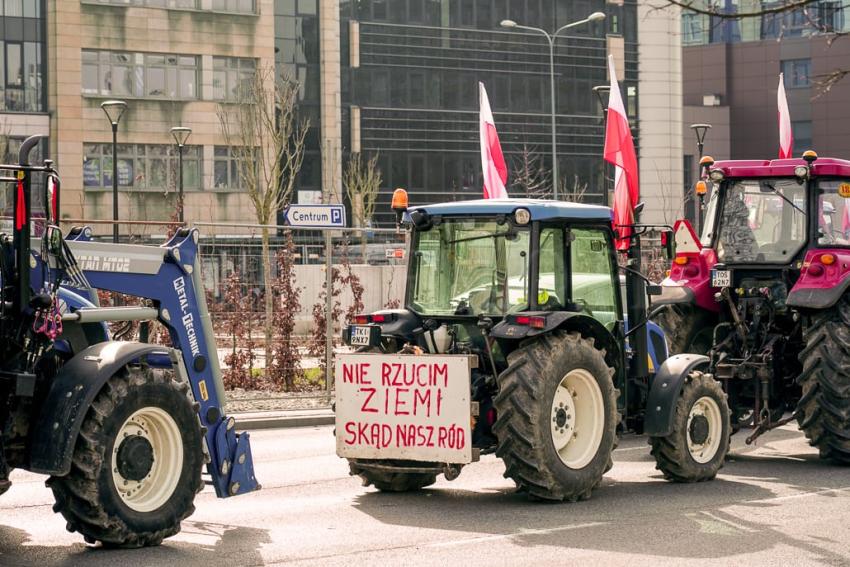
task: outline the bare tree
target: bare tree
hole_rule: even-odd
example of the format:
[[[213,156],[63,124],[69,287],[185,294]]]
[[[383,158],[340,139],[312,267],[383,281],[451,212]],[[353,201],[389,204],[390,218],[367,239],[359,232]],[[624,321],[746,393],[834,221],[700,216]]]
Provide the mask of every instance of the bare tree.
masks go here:
[[[754,1],[750,4],[756,4],[758,8],[739,11],[729,11],[726,7],[726,3],[719,0],[659,0],[654,9],[662,9],[672,6],[679,7],[686,13],[693,13],[710,17],[713,21],[734,20],[744,20],[769,16],[780,17],[784,14],[795,13],[801,14],[807,28],[828,36],[827,44],[831,45],[836,40],[850,34],[848,31],[838,31],[832,28],[830,24],[823,20],[820,10],[820,0],[780,0],[773,2]],[[850,74],[850,66],[838,67],[818,77],[815,82],[819,91],[815,98],[827,92],[837,83]],[[846,7],[843,1],[836,9],[841,11]],[[780,31],[780,37],[784,30],[784,26]]]
[[[588,190],[588,183],[582,183],[578,175],[573,175],[572,183],[565,177],[560,183],[559,194],[562,200],[579,203],[583,203],[586,198]]]
[[[380,155],[376,154],[364,161],[360,153],[351,154],[350,159],[343,173],[343,182],[352,210],[355,226],[362,228],[367,226],[374,213],[379,188],[382,181],[382,172],[376,164]],[[366,260],[366,235],[364,231],[361,235],[361,252],[364,263]]]
[[[299,83],[289,77],[278,77],[272,68],[259,68],[252,79],[241,84],[238,91],[236,104],[220,104],[217,113],[224,141],[235,161],[239,179],[248,196],[257,221],[261,226],[262,266],[265,294],[265,338],[267,351],[272,341],[273,301],[269,225],[275,224],[278,212],[289,204],[297,175],[303,162],[305,139],[309,126],[308,120],[297,118]]]
[[[550,172],[544,167],[541,157],[534,148],[530,148],[524,143],[520,154],[514,161],[514,165],[511,177],[513,181],[511,185],[513,191],[522,197],[548,199],[552,197],[552,185]]]

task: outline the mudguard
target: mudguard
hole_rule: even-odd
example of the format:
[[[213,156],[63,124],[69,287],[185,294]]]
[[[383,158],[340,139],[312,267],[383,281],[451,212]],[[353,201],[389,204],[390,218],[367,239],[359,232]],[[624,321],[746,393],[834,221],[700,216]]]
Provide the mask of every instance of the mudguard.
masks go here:
[[[107,381],[125,365],[147,354],[168,354],[169,348],[158,345],[130,342],[103,342],[89,347],[79,353],[64,365],[56,376],[42,405],[32,433],[30,470],[39,473],[62,476],[69,472],[76,440],[87,412],[93,400]]]
[[[686,378],[695,369],[709,363],[709,358],[703,355],[689,354],[679,354],[666,359],[653,378],[647,400],[644,434],[654,437],[666,437],[672,433],[675,408]]]

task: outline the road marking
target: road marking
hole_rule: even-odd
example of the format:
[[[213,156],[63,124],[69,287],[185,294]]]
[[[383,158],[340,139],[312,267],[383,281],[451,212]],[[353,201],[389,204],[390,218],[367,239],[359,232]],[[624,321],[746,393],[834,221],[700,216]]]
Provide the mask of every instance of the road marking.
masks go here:
[[[508,539],[520,536],[537,535],[548,535],[554,533],[565,531],[606,525],[606,522],[587,522],[587,523],[555,527],[544,529],[522,529],[516,532],[505,534],[500,534],[485,536],[473,537],[443,542],[436,542],[427,544],[427,547],[449,547],[459,545],[473,544]]]

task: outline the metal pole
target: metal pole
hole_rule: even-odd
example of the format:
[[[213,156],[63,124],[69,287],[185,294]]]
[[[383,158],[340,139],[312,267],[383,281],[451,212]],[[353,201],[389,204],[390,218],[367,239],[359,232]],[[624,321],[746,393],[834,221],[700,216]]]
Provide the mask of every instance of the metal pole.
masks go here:
[[[558,195],[559,178],[558,171],[557,151],[556,130],[556,115],[555,84],[554,59],[554,38],[546,34],[550,49],[550,80],[551,102],[551,122],[552,154],[553,190],[553,200],[558,200]]]
[[[698,204],[696,214],[696,232],[698,236],[701,236],[701,232],[703,223],[704,195],[699,195],[698,200]],[[702,140],[700,140],[698,135],[698,163],[697,180],[699,180],[700,174],[700,162],[703,156],[704,144]]]
[[[333,268],[332,257],[332,249],[333,245],[331,231],[326,229],[324,234],[325,238],[326,300],[325,310],[326,318],[326,351],[325,355],[326,375],[326,385],[328,397],[333,391],[333,314],[333,281],[332,272]]]
[[[112,150],[113,166],[112,170],[113,192],[113,242],[117,243],[119,239],[118,218],[118,183],[117,152],[117,137],[118,123],[114,121],[111,123],[112,127]]]
[[[183,172],[183,144],[178,144],[179,168],[179,221],[181,225],[184,223],[184,195]]]

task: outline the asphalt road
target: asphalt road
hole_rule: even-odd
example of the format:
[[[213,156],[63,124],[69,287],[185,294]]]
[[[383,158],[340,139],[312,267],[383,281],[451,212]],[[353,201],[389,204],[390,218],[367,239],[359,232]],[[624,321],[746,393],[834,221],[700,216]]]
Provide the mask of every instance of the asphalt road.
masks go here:
[[[742,438],[737,439],[732,457],[716,481],[694,485],[675,485],[665,482],[655,469],[644,438],[625,436],[615,454],[615,465],[589,501],[573,504],[531,503],[513,492],[500,461],[490,456],[470,466],[453,482],[442,481],[420,494],[388,495],[361,486],[356,478],[348,477],[346,464],[335,456],[330,427],[260,431],[252,434],[257,475],[265,488],[260,492],[219,502],[209,490],[198,496],[196,513],[185,523],[182,532],[159,547],[125,552],[86,546],[78,535],[66,532],[62,518],[51,511],[52,497],[39,476],[16,471],[13,488],[0,499],[0,565],[31,566],[85,565],[96,566],[174,565],[180,567],[246,566],[291,563],[298,565],[487,565],[706,565],[850,565],[850,470],[823,464],[795,429],[776,430],[762,438],[757,448],[741,448]]]

